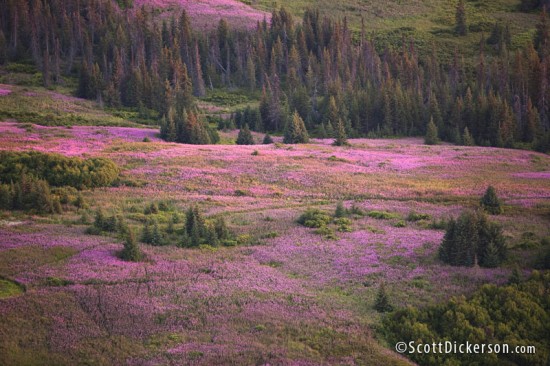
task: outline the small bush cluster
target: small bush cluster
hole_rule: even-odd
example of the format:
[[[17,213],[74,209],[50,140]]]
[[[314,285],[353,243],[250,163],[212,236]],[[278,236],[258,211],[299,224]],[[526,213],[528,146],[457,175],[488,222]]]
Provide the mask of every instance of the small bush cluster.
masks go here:
[[[333,229],[330,226],[331,223],[335,224],[337,232],[352,232],[352,221],[349,217],[358,216],[364,216],[365,214],[361,209],[354,205],[349,209],[345,208],[342,202],[338,202],[333,216],[332,216],[325,212],[318,209],[311,208],[307,210],[298,218],[297,222],[303,226],[316,229],[315,233],[323,236],[328,239],[337,239]]]
[[[119,169],[114,162],[109,159],[103,158],[97,158],[83,159],[76,157],[68,157],[57,154],[48,154],[34,151],[30,152],[24,152],[2,151],[0,154],[0,183],[6,183],[17,182],[21,179],[22,175],[30,175],[45,181],[51,186],[70,186],[78,189],[82,189],[109,186],[113,184],[119,175]]]
[[[387,220],[399,218],[399,216],[397,214],[384,211],[378,211],[375,210],[368,212],[367,216],[371,217],[372,218],[384,220]]]

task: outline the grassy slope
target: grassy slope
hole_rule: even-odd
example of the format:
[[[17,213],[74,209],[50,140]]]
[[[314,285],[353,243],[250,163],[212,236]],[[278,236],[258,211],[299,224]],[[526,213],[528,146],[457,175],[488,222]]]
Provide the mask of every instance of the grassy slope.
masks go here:
[[[459,38],[452,35],[456,0],[415,0],[411,1],[397,0],[342,0],[338,1],[326,0],[280,0],[276,1],[266,0],[244,0],[260,10],[270,11],[274,5],[283,6],[289,10],[298,18],[302,16],[305,9],[310,8],[319,8],[323,14],[334,17],[347,17],[353,30],[359,31],[361,22],[361,16],[364,17],[367,31],[375,34],[377,39],[385,39],[392,43],[400,41],[403,34],[407,36],[414,36],[421,50],[426,52],[430,50],[433,40],[438,43],[443,54],[449,56],[457,46],[462,54],[471,55],[476,53],[480,37],[484,33],[486,37],[490,34],[492,24],[498,20],[509,22],[513,36],[512,47],[518,47],[531,37],[538,15],[517,12],[519,0],[471,0],[466,2],[467,16],[468,25],[473,29],[468,36]]]

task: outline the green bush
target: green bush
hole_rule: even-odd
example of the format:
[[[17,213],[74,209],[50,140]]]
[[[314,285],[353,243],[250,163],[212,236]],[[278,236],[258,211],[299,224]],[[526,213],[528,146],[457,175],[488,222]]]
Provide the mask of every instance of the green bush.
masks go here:
[[[399,218],[399,216],[397,214],[384,211],[378,211],[375,210],[371,211],[366,215],[372,218],[378,219],[382,219],[386,220]]]
[[[438,365],[547,365],[550,361],[550,344],[547,339],[550,332],[550,297],[540,295],[550,293],[550,272],[542,274],[535,271],[529,280],[506,286],[484,285],[469,298],[456,297],[443,304],[428,306],[421,309],[410,307],[393,312],[383,320],[383,331],[389,344],[401,342],[429,343],[448,340],[461,344],[468,342],[482,344],[509,344],[511,351],[517,345],[528,345],[536,347],[536,353],[529,354],[509,353],[412,353],[408,354],[413,361],[421,365],[433,366]]]
[[[297,221],[300,224],[306,227],[313,228],[320,228],[328,225],[331,221],[331,217],[327,214],[323,212],[318,209],[309,209],[299,217]]]
[[[29,175],[45,181],[51,186],[68,186],[81,189],[109,186],[113,184],[119,175],[119,169],[114,162],[109,159],[103,158],[97,158],[83,159],[76,157],[68,157],[57,154],[48,154],[34,151],[24,152],[2,151],[0,154],[0,183],[18,182],[23,174]]]

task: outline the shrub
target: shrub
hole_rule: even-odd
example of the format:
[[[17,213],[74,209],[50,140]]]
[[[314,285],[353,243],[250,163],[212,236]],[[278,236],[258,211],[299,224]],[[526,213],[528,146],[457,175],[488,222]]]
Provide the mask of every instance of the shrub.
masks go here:
[[[372,217],[370,218],[381,219],[386,220],[398,218],[399,216],[396,214],[384,211],[379,211],[373,210],[368,213],[367,216]]]
[[[329,215],[317,209],[309,209],[299,217],[297,221],[300,224],[306,227],[313,228],[320,228],[326,226],[330,223],[331,219]]]
[[[414,222],[422,220],[430,220],[431,218],[430,214],[418,213],[414,211],[411,211],[408,215],[406,219],[408,221]]]
[[[49,154],[32,151],[33,152],[20,152],[2,151],[0,154],[0,183],[18,182],[22,175],[31,175],[38,179],[46,181],[50,186],[70,186],[78,189],[82,189],[109,186],[115,182],[119,175],[119,168],[110,159],[102,158],[97,158],[83,159],[76,157],[67,157],[57,154]]]
[[[263,139],[262,144],[271,144],[273,143],[273,139],[272,138],[269,134],[270,133],[266,133],[266,134]]]

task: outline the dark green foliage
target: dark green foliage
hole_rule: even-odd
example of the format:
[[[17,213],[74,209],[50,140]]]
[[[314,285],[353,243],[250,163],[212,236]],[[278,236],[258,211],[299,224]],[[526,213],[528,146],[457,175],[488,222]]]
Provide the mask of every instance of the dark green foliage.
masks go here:
[[[485,215],[480,212],[465,212],[456,220],[452,219],[448,222],[447,229],[442,243],[439,250],[439,258],[445,263],[456,266],[473,266],[477,264],[482,267],[497,267],[506,257],[506,246],[501,227],[497,224],[488,221]]]
[[[243,128],[240,129],[236,142],[237,145],[254,145],[255,143],[252,135],[248,126],[248,124],[245,124]]]
[[[474,146],[475,144],[475,142],[468,129],[468,127],[465,127],[464,130],[462,137],[462,145],[467,146]]]
[[[334,217],[339,218],[347,216],[347,212],[344,206],[342,201],[339,201],[337,204]]]
[[[80,189],[110,186],[119,177],[119,168],[110,159],[102,158],[97,158],[83,159],[76,157],[67,157],[57,154],[48,154],[37,152],[20,152],[2,151],[0,154],[0,182],[5,183],[16,182],[21,178],[22,174],[31,175],[39,179],[44,180],[51,186],[69,186]]]
[[[95,214],[95,218],[93,226],[96,230],[95,232],[93,231],[89,233],[91,233],[112,232],[112,233],[117,232],[117,230],[122,228],[124,231],[125,225],[123,224],[119,226],[117,216],[113,215],[109,216],[106,216],[102,209],[98,209]]]
[[[410,211],[407,217],[407,221],[411,221],[414,222],[422,220],[430,220],[431,218],[430,214],[418,213],[414,211]]]
[[[320,228],[328,225],[331,221],[331,217],[327,214],[319,209],[315,209],[311,208],[305,212],[298,218],[297,222],[302,225],[311,228]]]
[[[488,42],[496,47],[481,48],[479,56],[472,59],[470,50],[465,50],[465,63],[458,56],[449,58],[448,42],[434,37],[433,52],[427,52],[426,39],[410,38],[411,48],[402,43],[404,38],[383,33],[369,40],[363,35],[361,42],[346,21],[319,16],[318,10],[306,9],[300,26],[287,22],[288,12],[283,9],[273,11],[275,24],[246,31],[231,27],[225,20],[214,30],[193,30],[187,12],[172,20],[158,21],[158,9],[147,7],[127,11],[95,1],[82,8],[79,2],[52,0],[35,6],[49,8],[21,15],[24,2],[18,0],[5,3],[0,24],[0,62],[7,63],[7,72],[32,72],[41,84],[60,83],[78,73],[78,95],[116,108],[125,107],[137,111],[141,119],[159,119],[164,140],[193,144],[216,144],[220,136],[201,119],[195,96],[202,96],[206,102],[228,105],[251,104],[256,88],[262,90],[259,106],[240,109],[228,124],[209,119],[223,129],[248,125],[252,131],[282,133],[285,126],[294,137],[292,112],[296,111],[308,131],[317,131],[319,137],[335,137],[338,146],[348,137],[365,136],[424,136],[431,115],[442,140],[459,143],[459,135],[467,127],[473,139],[480,145],[514,147],[518,141],[541,151],[550,149],[549,119],[550,105],[546,100],[549,24],[543,11],[531,45],[525,38],[526,32],[518,33],[513,52],[506,52],[512,36],[509,29],[517,30],[518,23],[511,18],[512,28],[497,22],[492,28],[484,14],[474,16],[476,22],[468,26],[466,9],[484,7],[483,1],[456,2],[456,33],[462,35],[470,30],[491,32]],[[0,118],[32,122],[79,123],[78,117],[0,111]],[[550,5],[547,0],[522,0],[521,9],[528,11]],[[122,8],[131,7],[131,0],[117,0]],[[59,15],[57,21],[52,21],[52,11]],[[206,82],[211,89],[205,97]]]
[[[133,230],[128,230],[125,238],[124,247],[120,254],[120,256],[123,260],[136,262],[143,259],[143,255],[141,251],[137,242],[135,234]]]
[[[392,304],[391,306],[387,293],[386,292],[386,291],[384,283],[382,283],[379,288],[377,294],[374,305],[374,309],[379,312],[383,313],[384,312],[389,312],[393,310]]]
[[[335,139],[333,143],[334,146],[343,146],[348,145],[346,129],[344,124],[341,118],[338,118],[335,130],[335,135],[334,137]]]
[[[484,210],[490,214],[495,215],[500,215],[503,211],[499,198],[497,196],[496,191],[493,186],[489,186],[480,201],[480,205]]]
[[[309,138],[304,122],[297,112],[295,112],[292,118],[288,120],[285,129],[283,142],[286,144],[290,144],[305,143],[309,142]]]
[[[513,285],[513,284],[517,285],[521,283],[522,281],[521,275],[518,267],[516,266],[515,266],[509,279],[508,282],[509,285]]]
[[[52,194],[49,184],[44,180],[37,179],[26,174],[21,174],[16,183],[6,184],[0,184],[0,210],[14,210],[31,211],[39,213],[62,213],[63,211],[59,196]]]
[[[439,143],[439,139],[437,126],[435,125],[433,116],[427,126],[424,142],[427,145],[435,145]]]
[[[459,1],[456,8],[455,17],[456,24],[455,25],[455,33],[460,36],[463,36],[467,34],[468,30],[468,28],[466,22],[466,12],[465,7],[464,0],[459,0]]]
[[[550,292],[550,273],[539,273],[535,271],[529,280],[512,285],[499,287],[494,285],[484,285],[469,298],[455,297],[446,303],[428,306],[420,309],[410,307],[395,311],[383,320],[383,327],[388,343],[404,342],[427,343],[449,340],[458,344],[469,342],[475,344],[509,344],[511,351],[518,345],[536,346],[536,352],[531,354],[505,353],[413,353],[407,355],[416,363],[429,366],[448,365],[547,365],[550,360],[550,344],[547,339],[550,332],[550,297],[542,295]]]
[[[186,225],[181,242],[181,246],[186,247],[196,247],[203,244],[213,246],[223,245],[227,246],[231,246],[234,241],[233,235],[229,229],[223,216],[219,216],[212,220],[205,220],[197,207],[189,208],[186,215],[187,219]]]
[[[266,134],[263,139],[262,144],[271,144],[273,143],[273,139],[272,138],[269,134],[270,133],[266,133]]]

